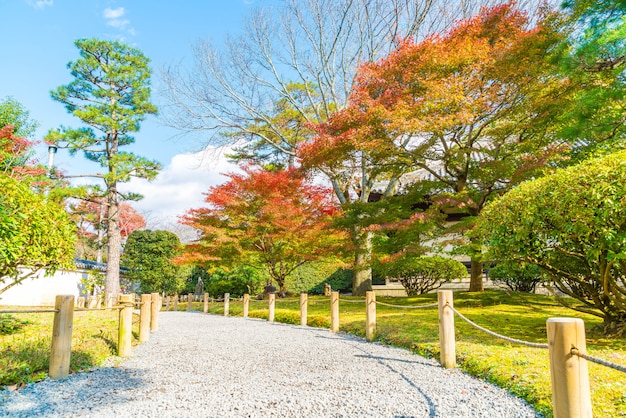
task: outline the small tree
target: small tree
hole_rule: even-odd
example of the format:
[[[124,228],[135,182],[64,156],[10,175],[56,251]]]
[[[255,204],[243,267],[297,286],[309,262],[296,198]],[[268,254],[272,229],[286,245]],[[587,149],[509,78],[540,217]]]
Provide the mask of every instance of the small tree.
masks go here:
[[[480,230],[488,247],[487,258],[517,260],[534,264],[542,268],[560,291],[582,303],[571,308],[603,318],[606,332],[624,332],[626,326],[626,202],[626,150],[606,157],[592,160],[557,172],[547,177],[525,183],[514,189],[487,207],[480,219]]]
[[[183,289],[185,285],[183,275],[179,272],[180,268],[171,261],[180,254],[181,246],[179,239],[174,233],[167,231],[140,230],[132,232],[128,238],[122,258],[123,265],[129,269],[129,276],[132,281],[139,282],[141,291],[145,293],[162,292],[173,294]]]
[[[230,181],[210,189],[204,200],[210,205],[204,208],[190,210],[182,219],[182,223],[196,228],[201,235],[195,243],[186,246],[185,253],[179,262],[211,264],[228,268],[234,266],[263,266],[282,291],[285,291],[285,278],[298,267],[308,262],[317,260],[332,254],[340,242],[340,236],[329,230],[331,215],[335,210],[329,190],[310,184],[293,170],[270,172],[243,165],[244,174],[229,174]]]
[[[48,274],[62,268],[71,268],[73,263],[75,228],[62,206],[31,190],[29,186],[5,175],[0,175],[0,294],[44,269]]]
[[[404,255],[392,261],[381,264],[379,268],[381,273],[388,278],[397,280],[402,284],[406,291],[408,296],[420,295],[440,287],[445,283],[455,279],[459,279],[467,276],[467,270],[463,264],[455,260],[438,256],[433,256],[417,257],[409,255]]]
[[[132,144],[135,140],[128,134],[139,131],[140,125],[147,115],[157,113],[157,108],[150,101],[150,76],[149,61],[141,51],[118,42],[92,39],[81,39],[74,42],[82,57],[68,65],[74,80],[68,84],[59,87],[51,93],[53,99],[64,104],[68,112],[79,118],[88,127],[76,129],[64,129],[48,132],[47,141],[68,149],[72,155],[79,151],[83,151],[85,158],[98,164],[104,169],[104,173],[86,174],[81,177],[93,177],[104,182],[104,191],[95,197],[104,198],[108,207],[106,221],[107,243],[107,264],[105,292],[116,294],[120,291],[119,272],[121,241],[119,225],[119,201],[141,198],[134,194],[123,195],[118,189],[118,183],[130,181],[131,177],[153,179],[161,166],[157,163],[119,149]]]

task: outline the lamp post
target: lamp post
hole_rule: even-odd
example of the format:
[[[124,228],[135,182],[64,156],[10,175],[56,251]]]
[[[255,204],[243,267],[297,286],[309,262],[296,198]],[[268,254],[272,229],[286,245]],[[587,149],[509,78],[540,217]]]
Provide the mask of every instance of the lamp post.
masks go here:
[[[49,145],[48,148],[48,166],[49,178],[55,180],[56,176],[54,172],[54,162],[55,154],[57,153],[58,147],[54,145]]]

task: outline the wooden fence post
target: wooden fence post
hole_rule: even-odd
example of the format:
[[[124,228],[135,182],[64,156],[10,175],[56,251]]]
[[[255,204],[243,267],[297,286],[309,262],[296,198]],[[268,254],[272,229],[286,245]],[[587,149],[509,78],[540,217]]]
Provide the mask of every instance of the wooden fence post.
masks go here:
[[[159,326],[159,314],[161,306],[161,302],[159,293],[151,293],[151,306],[150,329],[152,331],[157,331]]]
[[[376,327],[376,296],[374,291],[367,291],[366,294],[366,341],[372,341],[375,339]]]
[[[331,320],[331,332],[336,333],[339,329],[339,291],[332,291],[330,295]]]
[[[133,309],[134,307],[132,295],[128,294],[119,295],[119,301],[123,306],[120,310],[119,316],[118,339],[118,357],[127,357],[131,355],[132,339],[132,327]]]
[[[249,309],[250,295],[248,294],[244,294],[243,297],[243,317],[246,318],[248,317],[249,313]]]
[[[178,305],[179,297],[177,293],[173,298],[174,298],[173,305],[173,309],[176,313],[178,310]]]
[[[302,326],[306,326],[308,321],[308,294],[304,293],[300,293],[300,325]]]
[[[142,294],[141,297],[140,316],[139,339],[140,342],[144,342],[149,340],[150,334],[151,310],[151,294]]]
[[[89,296],[87,299],[87,309],[94,309],[95,305],[95,297],[93,296]]]
[[[105,307],[107,308],[111,308],[113,305],[113,295],[110,291],[107,295],[105,303]]]
[[[452,368],[456,367],[455,337],[454,324],[454,312],[449,308],[453,307],[453,292],[450,290],[438,290],[438,297],[439,330],[440,350],[440,359],[441,365],[445,368]]]
[[[78,308],[85,308],[85,298],[83,297],[79,297],[78,300],[77,304]]]
[[[95,308],[100,309],[101,307],[102,301],[102,297],[101,295],[97,295],[96,299]]]
[[[57,295],[55,301],[55,308],[57,311],[54,316],[52,340],[49,367],[49,375],[50,379],[60,379],[68,377],[70,363],[74,305],[74,295]]]
[[[165,301],[165,311],[169,311],[171,302],[171,298],[170,296],[166,296]]]
[[[209,295],[208,293],[204,293],[203,298],[204,296],[203,303],[204,301],[203,310],[204,313],[208,313],[208,303]]]
[[[577,348],[580,353],[586,353],[586,342],[584,324],[583,320],[578,318],[548,318],[547,323],[547,330],[552,388],[553,413],[555,418],[571,417],[582,418],[592,417],[592,411],[587,361],[580,357],[571,353],[573,347]]]
[[[229,309],[230,295],[229,293],[225,293],[224,296],[224,316],[229,316]]]
[[[193,307],[192,305],[193,299],[193,294],[188,294],[187,297],[188,304],[187,309],[187,311],[192,311]]]
[[[269,300],[269,306],[268,321],[270,322],[274,322],[275,316],[275,293],[270,293],[268,294]]]

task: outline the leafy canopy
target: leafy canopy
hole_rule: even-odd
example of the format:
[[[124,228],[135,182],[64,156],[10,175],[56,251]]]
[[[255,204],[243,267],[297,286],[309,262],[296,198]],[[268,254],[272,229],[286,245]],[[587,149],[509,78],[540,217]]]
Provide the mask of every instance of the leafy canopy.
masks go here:
[[[43,195],[33,192],[27,184],[5,175],[0,175],[0,293],[43,270],[51,274],[57,269],[73,267],[75,228],[62,206],[48,199]],[[26,270],[20,270],[23,266]]]
[[[183,289],[185,283],[179,267],[171,261],[180,254],[181,244],[177,236],[172,232],[160,230],[138,230],[131,233],[127,240],[122,258],[123,265],[128,268],[131,281],[139,282],[141,291],[145,293],[162,292],[173,294]]]

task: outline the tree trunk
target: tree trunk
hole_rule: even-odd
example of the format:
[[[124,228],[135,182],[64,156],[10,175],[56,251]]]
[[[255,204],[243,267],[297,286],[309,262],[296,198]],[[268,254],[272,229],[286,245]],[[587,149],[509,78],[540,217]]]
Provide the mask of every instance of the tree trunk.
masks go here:
[[[469,292],[480,292],[484,291],[483,284],[483,276],[482,272],[483,268],[483,263],[479,261],[471,259],[471,268],[470,283]]]
[[[119,216],[116,187],[112,186],[109,191],[108,202],[107,231],[108,242],[107,255],[106,280],[105,285],[105,294],[112,293],[115,301],[120,291],[120,284],[119,273],[120,263],[121,241],[121,236],[119,228]]]
[[[372,290],[372,279],[371,262],[370,264],[372,253],[372,236],[371,232],[364,232],[366,233],[358,234],[354,239],[357,249],[355,255],[355,261],[353,269],[353,287],[352,292],[354,296],[365,296],[366,292]]]

